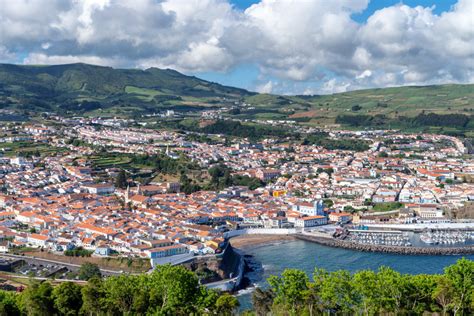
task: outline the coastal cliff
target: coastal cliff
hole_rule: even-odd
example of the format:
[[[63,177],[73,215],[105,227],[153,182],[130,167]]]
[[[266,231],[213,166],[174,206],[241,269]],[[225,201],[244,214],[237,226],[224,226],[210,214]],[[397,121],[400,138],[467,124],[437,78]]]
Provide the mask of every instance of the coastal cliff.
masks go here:
[[[203,284],[210,288],[215,288],[224,291],[232,291],[238,288],[242,279],[244,266],[244,257],[229,244],[221,255],[196,258],[192,261],[184,265],[199,276],[202,284]]]

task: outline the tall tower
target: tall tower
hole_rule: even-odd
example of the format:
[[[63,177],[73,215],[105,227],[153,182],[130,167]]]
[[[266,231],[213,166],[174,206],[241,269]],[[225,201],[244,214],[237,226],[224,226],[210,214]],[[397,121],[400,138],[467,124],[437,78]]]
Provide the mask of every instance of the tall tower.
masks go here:
[[[129,202],[130,194],[130,187],[128,184],[127,187],[125,195],[125,203],[128,203]]]

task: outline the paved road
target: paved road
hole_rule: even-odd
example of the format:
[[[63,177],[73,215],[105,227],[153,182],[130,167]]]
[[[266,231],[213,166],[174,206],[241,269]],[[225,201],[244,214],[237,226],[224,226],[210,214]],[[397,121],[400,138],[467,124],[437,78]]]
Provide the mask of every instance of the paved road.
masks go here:
[[[41,258],[37,258],[33,256],[24,256],[11,254],[5,253],[7,254],[1,254],[1,256],[9,257],[12,258],[21,259],[31,263],[39,264],[46,263],[60,265],[71,268],[71,270],[77,270],[79,269],[81,265],[69,263],[53,260]],[[107,274],[116,275],[121,274],[124,272],[120,271],[104,269],[100,269],[103,274]]]
[[[65,282],[72,282],[76,283],[85,284],[88,282],[83,280],[67,279],[54,279],[43,277],[34,277],[19,275],[17,274],[13,275],[0,273],[1,277],[2,278],[7,280],[20,279],[31,279],[43,281]]]
[[[162,265],[166,264],[177,265],[191,260],[196,257],[194,257],[192,253],[186,253],[188,254],[177,255],[166,257],[154,259],[152,259],[152,266],[154,267],[157,265]]]

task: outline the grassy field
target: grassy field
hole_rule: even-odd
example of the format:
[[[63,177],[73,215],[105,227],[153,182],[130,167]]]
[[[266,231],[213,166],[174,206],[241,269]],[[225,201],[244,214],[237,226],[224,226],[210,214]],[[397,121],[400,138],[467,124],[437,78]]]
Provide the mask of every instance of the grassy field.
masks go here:
[[[90,160],[94,163],[93,164],[100,168],[121,167],[125,167],[130,165],[131,160],[132,159],[126,156],[116,155],[107,155],[105,156],[90,156],[86,158]]]
[[[151,101],[157,95],[163,95],[164,93],[160,91],[151,89],[141,88],[133,86],[127,86],[126,85],[125,90],[126,93],[138,95],[139,98],[145,101]]]
[[[265,111],[260,111],[255,117],[265,117],[276,110],[283,115],[282,108],[289,110],[288,118],[311,118],[309,125],[324,124],[332,124],[337,116],[343,114],[358,114],[373,115],[382,114],[389,117],[404,116],[413,117],[421,113],[451,114],[456,113],[470,115],[474,114],[474,85],[442,85],[440,86],[410,87],[402,87],[362,90],[323,96],[280,96],[264,94],[246,97],[245,101],[258,109],[268,111],[266,116]],[[356,110],[352,110],[354,106],[360,106]]]
[[[404,206],[402,205],[404,204],[397,202],[387,202],[383,203],[376,203],[371,210],[373,212],[387,212],[399,209]]]
[[[9,143],[0,143],[0,153],[4,148],[4,156],[11,157],[21,155],[35,154],[39,153],[42,156],[47,156],[56,154],[56,153],[65,151],[67,149],[51,146],[46,143],[24,142],[11,142]]]

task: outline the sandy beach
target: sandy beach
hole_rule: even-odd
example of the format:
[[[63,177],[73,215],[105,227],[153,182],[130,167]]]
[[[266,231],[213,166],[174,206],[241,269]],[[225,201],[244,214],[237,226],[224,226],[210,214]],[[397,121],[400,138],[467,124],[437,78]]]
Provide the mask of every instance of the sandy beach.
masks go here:
[[[231,245],[236,248],[241,249],[269,244],[276,242],[285,241],[290,241],[295,240],[295,237],[288,235],[243,235],[241,236],[235,237],[230,240]]]

